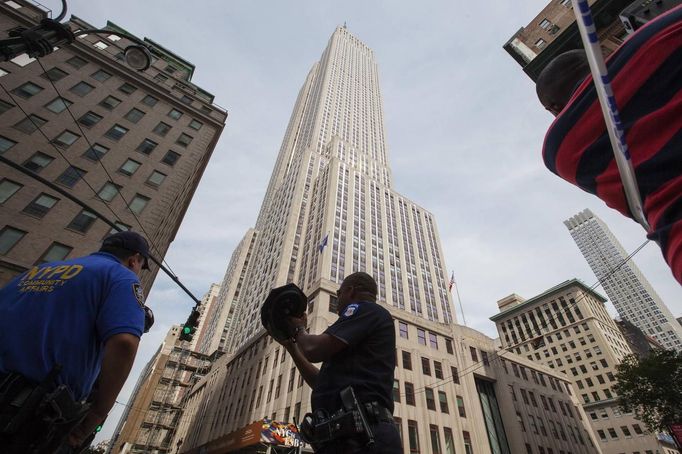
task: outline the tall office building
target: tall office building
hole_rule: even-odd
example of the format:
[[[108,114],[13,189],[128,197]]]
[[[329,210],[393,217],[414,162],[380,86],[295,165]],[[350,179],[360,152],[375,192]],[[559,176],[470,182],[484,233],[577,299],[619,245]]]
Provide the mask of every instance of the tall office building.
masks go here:
[[[195,65],[147,38],[143,39],[152,49],[153,65],[144,72],[137,72],[123,63],[123,50],[132,43],[128,39],[104,33],[79,36],[74,43],[37,60],[22,55],[0,65],[0,114],[0,155],[51,181],[123,228],[136,230],[149,239],[152,252],[159,259],[163,258],[178,229],[226,121],[227,112],[213,103],[214,96],[191,82]],[[0,284],[38,263],[84,255],[98,249],[102,239],[113,229],[91,212],[23,173],[0,162]],[[0,33],[4,36],[17,27],[31,27],[51,13],[35,3],[21,0],[0,2]],[[148,292],[158,270],[152,263],[150,272],[142,274],[142,285]],[[97,28],[72,15],[69,24],[73,30]],[[105,29],[126,32],[109,21]]]
[[[243,274],[228,353],[215,362],[210,372],[194,386],[186,401],[185,412],[172,444],[180,446],[180,452],[227,453],[262,441],[254,427],[269,426],[271,420],[290,423],[309,411],[311,391],[282,347],[265,334],[261,326],[259,310],[271,288],[293,281],[308,295],[308,319],[311,332],[320,333],[336,320],[336,291],[344,277],[356,271],[368,271],[378,282],[378,300],[395,318],[399,365],[396,369],[394,385],[395,414],[406,452],[467,452],[516,453],[541,444],[557,452],[592,453],[594,437],[567,382],[557,374],[507,352],[508,360],[543,376],[542,382],[519,378],[518,386],[561,402],[550,418],[566,430],[554,440],[541,440],[526,432],[522,421],[548,420],[537,413],[538,408],[516,408],[507,386],[515,384],[515,375],[504,371],[493,340],[473,330],[455,325],[442,251],[433,215],[393,190],[387,152],[377,68],[372,51],[342,26],[335,30],[319,62],[312,67],[299,94],[256,224],[256,236],[248,266],[233,253],[234,270],[225,275],[233,283]]]
[[[564,222],[575,242],[621,317],[634,325],[647,335],[652,337],[665,348],[682,351],[682,328],[670,311],[632,260],[626,260],[628,254],[603,221],[587,209]]]
[[[503,348],[525,357],[530,361],[550,367],[563,377],[573,381],[574,386],[594,431],[598,436],[601,451],[605,454],[651,454],[655,452],[668,454],[679,453],[669,436],[648,433],[644,425],[631,414],[621,413],[613,386],[616,380],[616,367],[632,350],[627,340],[607,312],[604,305],[606,299],[577,280],[573,279],[562,283],[530,299],[526,300],[514,294],[497,302],[501,312],[490,318],[496,323]]]

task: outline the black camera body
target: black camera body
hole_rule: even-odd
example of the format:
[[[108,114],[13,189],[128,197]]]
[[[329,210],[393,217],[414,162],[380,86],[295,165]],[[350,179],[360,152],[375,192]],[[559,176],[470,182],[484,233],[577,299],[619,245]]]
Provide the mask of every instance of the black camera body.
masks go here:
[[[284,341],[294,336],[294,329],[288,321],[288,316],[301,317],[305,313],[307,306],[307,297],[297,285],[290,283],[283,286],[272,289],[261,308],[261,322],[263,326],[276,341]]]

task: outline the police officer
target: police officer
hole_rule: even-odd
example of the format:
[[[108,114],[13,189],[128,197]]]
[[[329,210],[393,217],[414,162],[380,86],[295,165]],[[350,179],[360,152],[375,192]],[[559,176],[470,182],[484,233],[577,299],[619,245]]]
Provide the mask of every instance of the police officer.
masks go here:
[[[19,395],[40,385],[55,389],[60,385],[68,390],[75,408],[83,408],[82,403],[90,394],[97,378],[97,389],[90,398],[91,405],[78,423],[55,435],[50,423],[41,422],[41,413],[35,414],[18,428],[0,435],[3,452],[52,452],[57,445],[74,447],[82,444],[105,419],[130,372],[141,336],[152,320],[150,313],[144,304],[144,295],[138,277],[143,269],[148,269],[149,251],[147,241],[137,233],[126,231],[112,234],[105,239],[99,252],[84,257],[38,265],[14,279],[0,290],[0,396],[8,392]],[[5,399],[0,405],[0,412],[7,418],[11,411],[21,416],[22,407],[12,408]],[[23,390],[16,387],[17,377],[26,383]],[[36,405],[29,398],[22,405]],[[35,413],[43,410],[31,409]]]
[[[337,292],[339,319],[320,335],[311,335],[306,332],[306,317],[290,318],[295,330],[292,340],[282,342],[292,357],[304,379],[312,389],[311,403],[313,411],[323,410],[330,416],[342,407],[340,391],[351,385],[358,400],[364,407],[369,405],[374,411],[367,414],[375,440],[371,447],[364,446],[366,442],[361,436],[335,440],[315,449],[316,453],[330,454],[335,453],[402,453],[400,438],[392,417],[394,406],[392,394],[394,375],[396,348],[394,324],[390,313],[376,302],[377,284],[371,276],[360,271],[346,277]],[[319,371],[312,363],[323,362]]]

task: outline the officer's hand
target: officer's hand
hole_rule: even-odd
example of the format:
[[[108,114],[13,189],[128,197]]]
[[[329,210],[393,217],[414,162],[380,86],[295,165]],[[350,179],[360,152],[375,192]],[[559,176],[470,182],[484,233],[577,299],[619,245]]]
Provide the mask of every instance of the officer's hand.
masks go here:
[[[302,316],[300,317],[296,317],[290,316],[288,317],[290,325],[295,328],[301,326],[304,328],[308,327],[307,326],[307,313],[304,312]]]

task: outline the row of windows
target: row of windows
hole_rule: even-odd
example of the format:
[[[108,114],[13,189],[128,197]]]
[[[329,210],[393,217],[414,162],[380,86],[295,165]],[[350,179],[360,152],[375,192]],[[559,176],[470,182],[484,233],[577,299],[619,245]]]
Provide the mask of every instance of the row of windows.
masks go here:
[[[402,365],[404,370],[412,370],[412,356],[410,352],[402,351]],[[444,379],[443,370],[443,366],[441,362],[433,360],[433,373],[436,379]],[[421,357],[422,371],[425,375],[431,376],[431,360],[426,357]],[[459,384],[458,368],[454,366],[451,366],[451,377],[447,377],[452,379],[453,383]]]
[[[602,442],[607,442],[611,440],[618,440],[620,436],[615,428],[607,428],[605,433],[605,431],[601,429],[597,429],[597,434]],[[629,439],[633,437],[633,435],[628,426],[624,425],[619,427],[625,439]],[[645,435],[645,433],[642,429],[639,424],[633,424],[632,429],[636,435],[641,436]],[[608,432],[608,438],[606,432]]]
[[[432,332],[428,332],[421,328],[416,328],[418,343],[421,345],[427,345],[427,333],[428,335],[428,345],[436,350],[439,348],[438,335]],[[401,338],[409,339],[410,325],[403,321],[398,321],[398,333]],[[444,336],[444,339],[446,350],[449,354],[454,354],[452,339]]]
[[[395,423],[398,429],[400,436],[402,445],[408,447],[410,453],[429,452],[433,454],[455,454],[455,444],[454,435],[452,429],[448,427],[443,427],[443,439],[441,439],[440,428],[436,425],[429,424],[429,446],[422,446],[419,435],[418,425],[417,421],[411,420],[407,420],[408,438],[407,443],[405,443],[402,419],[398,417],[394,417]],[[470,432],[466,431],[462,431],[462,437],[465,449],[465,454],[474,454]],[[444,439],[444,443],[440,442]]]
[[[45,88],[32,82],[27,82],[12,90],[12,93],[24,99],[28,99],[41,92]],[[96,87],[84,81],[80,81],[69,89],[70,92],[82,97],[93,91]],[[73,102],[57,97],[45,106],[54,113],[61,113],[65,108]],[[60,80],[69,74],[57,67],[53,67],[41,75],[43,77],[54,82]],[[113,109],[121,103],[121,100],[113,96],[108,96],[99,103],[99,105],[109,110]],[[91,77],[101,82],[105,81],[112,77],[107,71],[100,69],[91,74]],[[138,88],[127,82],[119,86],[118,90],[127,95],[134,93]],[[158,103],[158,99],[150,95],[146,95],[141,102],[149,107],[153,107]],[[177,109],[171,108],[166,115],[174,120],[178,120],[185,114]],[[199,121],[195,119],[191,119],[189,125],[191,129],[199,130],[203,124]],[[132,109],[143,113],[133,122],[136,123],[145,113],[137,109]],[[10,103],[4,103],[8,105],[4,110],[13,107]],[[73,58],[83,60],[78,57]]]

